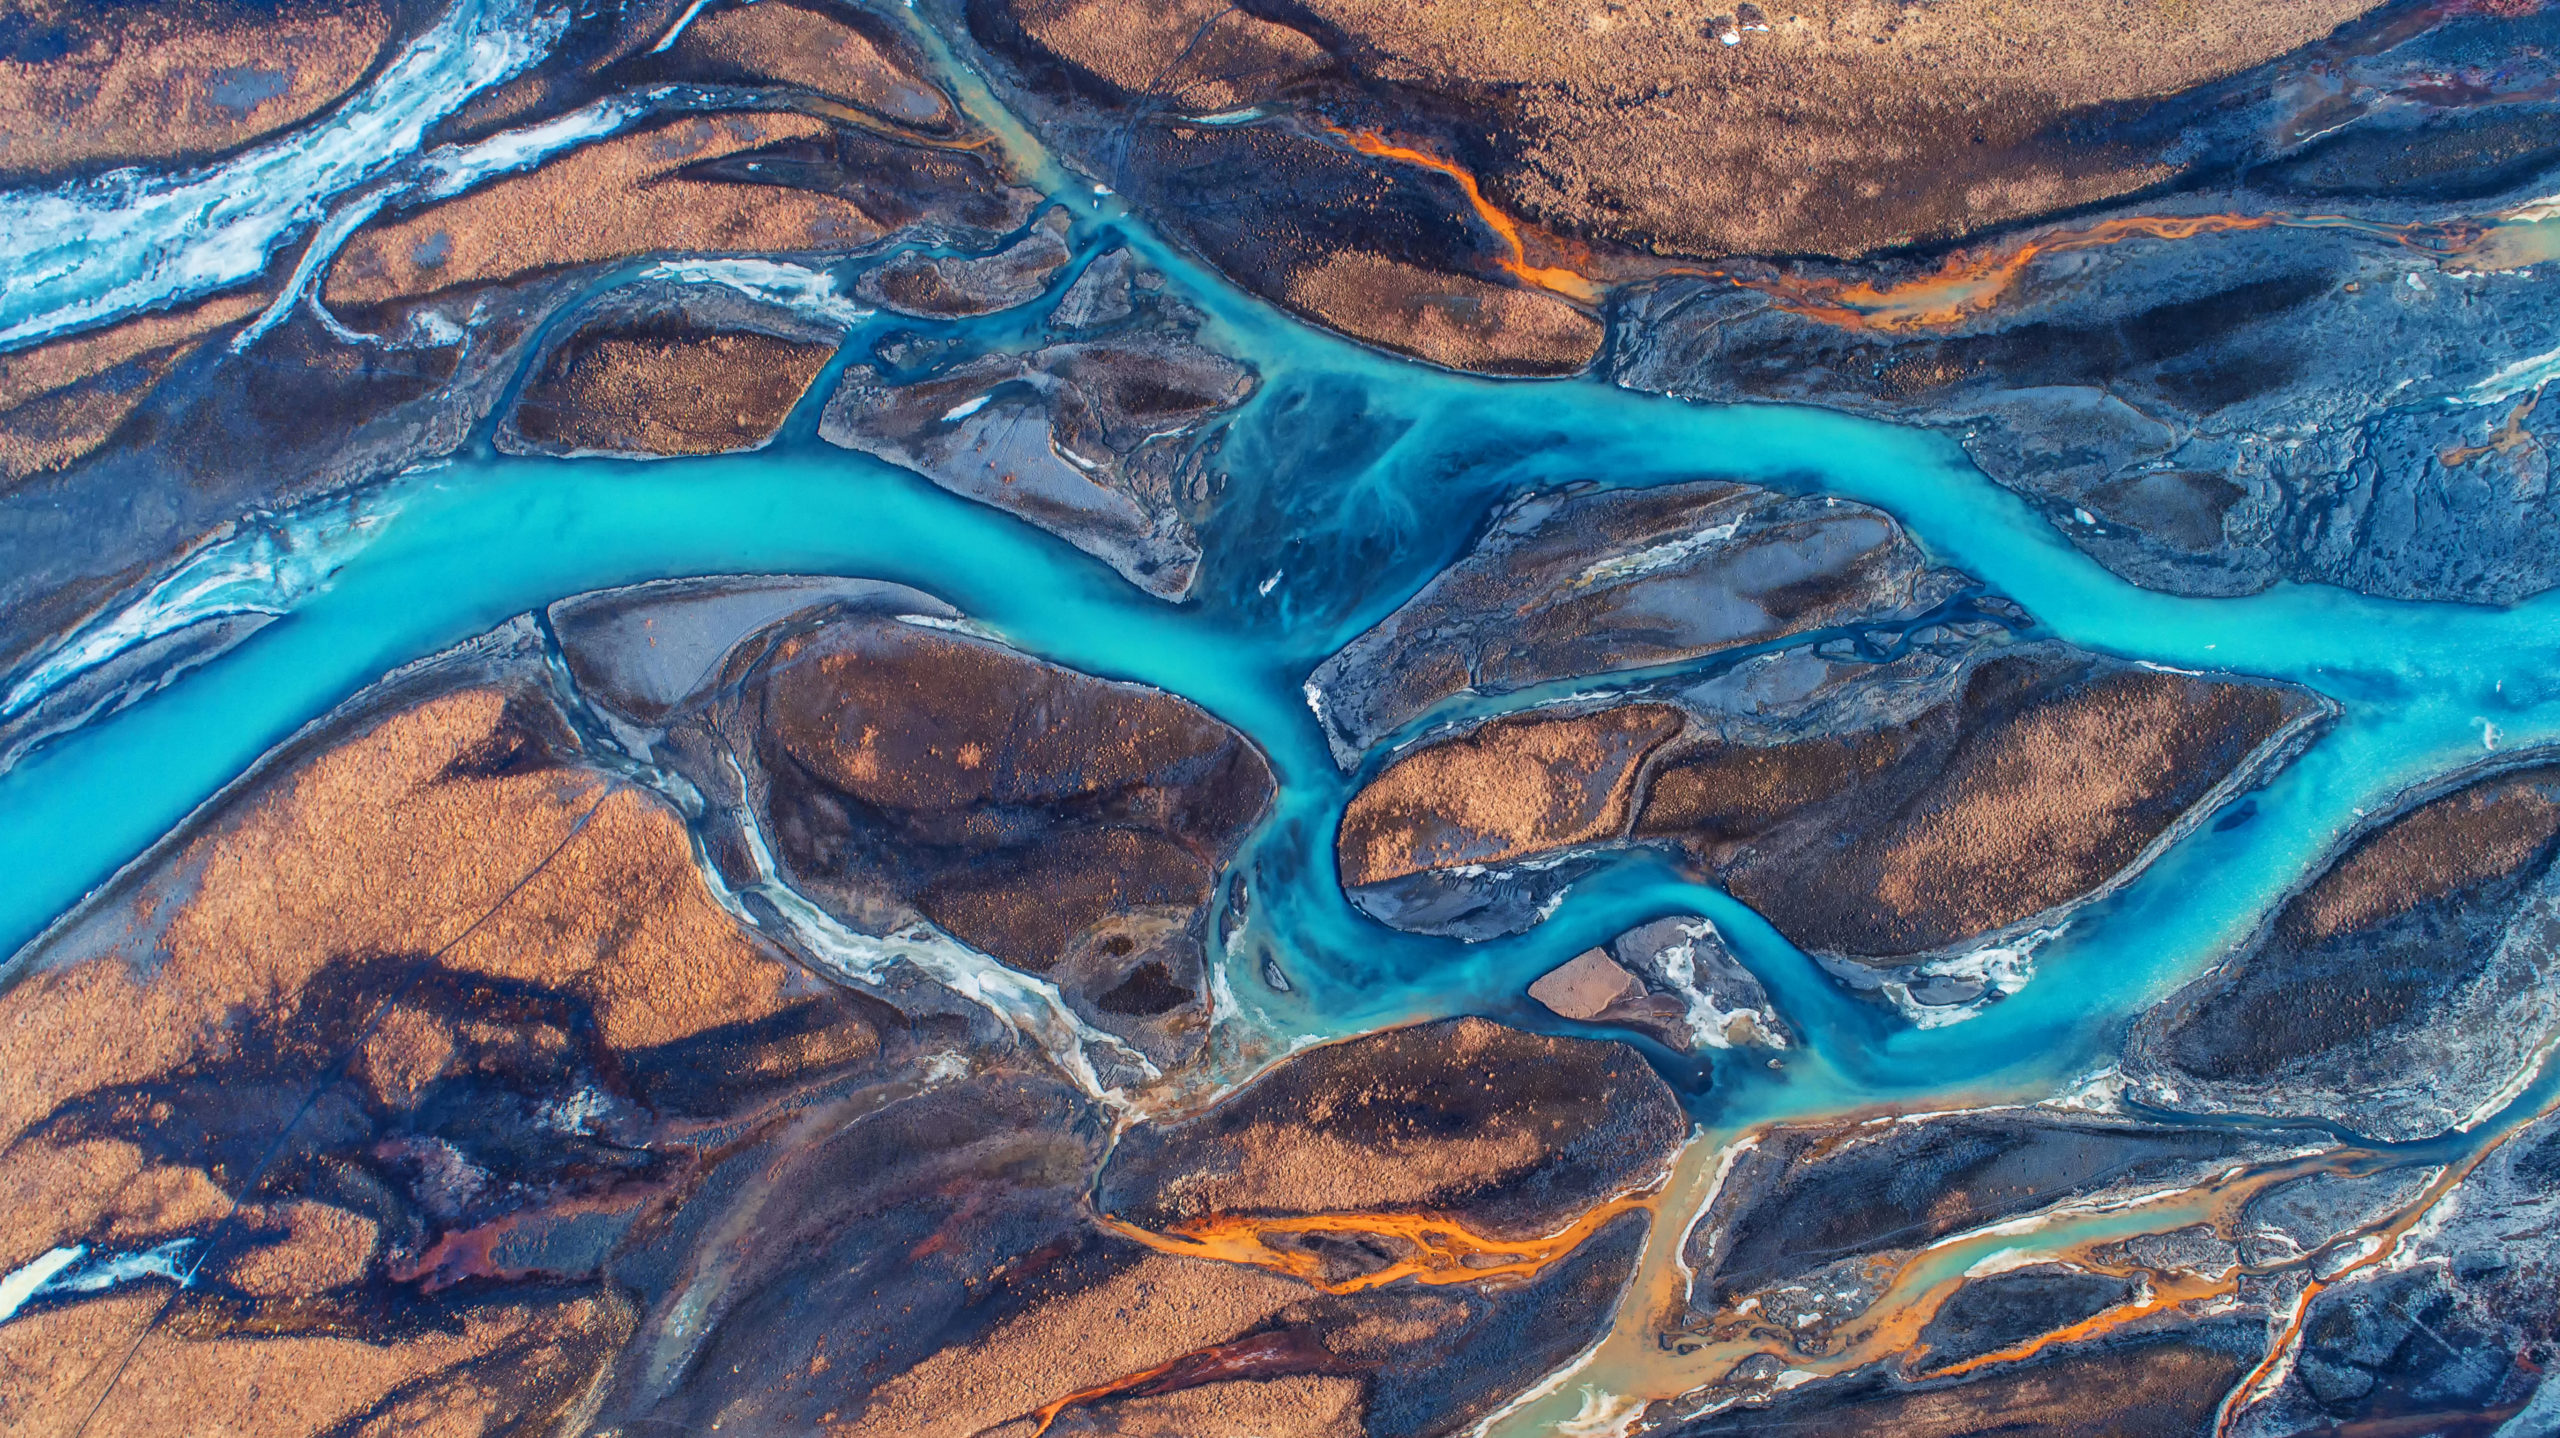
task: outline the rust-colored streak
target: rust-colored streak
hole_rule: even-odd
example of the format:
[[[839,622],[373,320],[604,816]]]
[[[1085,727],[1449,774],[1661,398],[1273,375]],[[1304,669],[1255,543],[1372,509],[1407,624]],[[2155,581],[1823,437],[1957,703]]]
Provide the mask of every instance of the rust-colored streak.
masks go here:
[[[2425,1219],[2464,1179],[2527,1124],[2521,1123],[2460,1161],[2448,1165],[2416,1199],[2383,1223],[2365,1231],[2347,1234],[2300,1260],[2307,1264],[2351,1242],[2363,1242],[2365,1252],[2322,1278],[2309,1278],[2285,1324],[2270,1343],[2266,1357],[2227,1395],[2216,1425],[2216,1438],[2226,1438],[2237,1418],[2287,1369],[2302,1336],[2305,1319],[2315,1299],[2329,1287],[2390,1257],[2403,1237]]]
[[[1866,281],[1803,280],[1753,287],[1781,295],[1780,306],[1800,315],[1849,328],[1903,332],[1951,326],[1995,306],[2038,258],[2135,239],[2181,240],[2203,235],[2265,228],[2288,222],[2285,216],[2213,214],[2193,216],[2134,216],[2111,219],[2084,229],[2056,231],[2007,248],[1950,254],[1936,274],[1880,287]]]
[[[2045,257],[2141,238],[2168,241],[2275,227],[2346,229],[2448,259],[2484,245],[2489,231],[2468,221],[2393,226],[2332,215],[2255,214],[2143,215],[2116,217],[2081,228],[2050,231],[2007,246],[1955,252],[1931,275],[1885,284],[1820,276],[1761,277],[1625,254],[1594,254],[1586,247],[1525,225],[1486,198],[1477,176],[1459,163],[1372,130],[1346,128],[1316,117],[1311,123],[1360,154],[1424,168],[1455,181],[1479,219],[1510,251],[1496,263],[1516,280],[1587,306],[1599,304],[1611,283],[1681,277],[1717,280],[1767,293],[1791,313],[1844,328],[1903,334],[1951,327],[1999,306],[2033,265]]]
[[[1258,1334],[1186,1353],[1168,1361],[1061,1397],[1023,1415],[1035,1423],[1030,1438],[1042,1438],[1059,1417],[1069,1409],[1110,1398],[1155,1396],[1220,1382],[1270,1379],[1305,1374],[1352,1372],[1351,1368],[1304,1329],[1286,1328]]]
[[[2210,1279],[2189,1275],[2163,1276],[2141,1297],[2008,1347],[1928,1371],[1931,1379],[1951,1378],[1985,1367],[2023,1361],[2052,1346],[2098,1337],[2141,1319],[2191,1303],[2221,1297],[2236,1291],[2236,1283],[2228,1279]]]
[[[1569,266],[1535,264],[1529,252],[1533,235],[1544,249],[1562,249],[1565,242],[1524,228],[1520,223],[1486,198],[1474,174],[1456,162],[1403,144],[1375,131],[1347,129],[1319,119],[1315,123],[1362,155],[1414,165],[1446,176],[1458,184],[1481,222],[1508,246],[1510,257],[1496,261],[1502,269],[1523,282],[1586,305],[1599,303],[1604,288],[1587,274]]]
[[[2538,405],[2543,393],[2542,388],[2538,387],[2511,410],[2502,424],[2482,445],[2447,448],[2438,458],[2446,468],[2458,467],[2489,454],[2511,455],[2536,441],[2524,425]]]
[[[1480,1233],[1458,1219],[1430,1213],[1333,1214],[1269,1217],[1214,1214],[1189,1220],[1161,1234],[1104,1214],[1098,1219],[1107,1229],[1164,1253],[1261,1267],[1289,1275],[1333,1295],[1355,1293],[1408,1279],[1426,1285],[1474,1283],[1497,1279],[1528,1280],[1568,1254],[1610,1221],[1629,1212],[1654,1210],[1660,1201],[1659,1187],[1619,1195],[1592,1207],[1555,1233],[1523,1239],[1504,1239]],[[1267,1239],[1282,1236],[1394,1239],[1411,1252],[1379,1269],[1344,1279],[1328,1279],[1320,1256],[1294,1247],[1274,1247]]]

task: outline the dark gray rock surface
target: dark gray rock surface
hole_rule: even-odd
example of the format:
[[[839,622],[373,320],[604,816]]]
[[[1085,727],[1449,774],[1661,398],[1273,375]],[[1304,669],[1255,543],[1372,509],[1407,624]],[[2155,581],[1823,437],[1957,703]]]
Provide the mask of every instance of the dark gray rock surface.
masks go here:
[[[2541,269],[2455,269],[2416,249],[2345,230],[2271,226],[2166,240],[2134,236],[2046,261],[1998,305],[1948,324],[1897,330],[1842,324],[1791,308],[1785,296],[1721,282],[1671,281],[1622,301],[1607,366],[1617,384],[1704,400],[1809,403],[1950,432],[1992,479],[2030,499],[2075,545],[2134,583],[2184,594],[2246,594],[2284,580],[2319,581],[2398,598],[2510,603],[2560,583],[2560,516],[2549,507],[2546,441],[2560,413],[2535,401],[2554,369],[2560,291]],[[1922,279],[1918,264],[1870,282]],[[2267,208],[2253,196],[2220,198],[2232,207]],[[2214,200],[2180,201],[2176,209],[2204,211]]]
[[[1739,483],[1709,481],[1641,490],[1585,489],[1533,494],[1499,513],[1475,548],[1314,671],[1309,693],[1339,764],[1352,769],[1377,742],[1459,693],[1498,696],[1550,681],[1682,662],[1821,629],[1889,626],[1912,619],[1966,587],[1962,576],[1932,568],[1897,521],[1872,507],[1828,497],[1791,497]]]
[[[917,471],[946,489],[1015,514],[1098,556],[1132,582],[1163,599],[1180,599],[1189,591],[1201,553],[1194,524],[1212,505],[1217,485],[1213,461],[1226,417],[1252,393],[1257,381],[1252,369],[1195,341],[1199,315],[1154,290],[1133,304],[1123,261],[1115,258],[1099,280],[1080,275],[1051,313],[1052,340],[1024,352],[967,355],[924,344],[892,346],[879,363],[847,370],[821,417],[820,436]]]
[[[2477,1430],[2512,1438],[2538,1438],[2560,1429],[2560,1392],[2546,1378],[2560,1351],[2560,1270],[2551,1236],[2560,1219],[2560,1117],[2528,1121],[2457,1182],[2396,1245],[2390,1260],[2365,1267],[2314,1296],[2302,1316],[2299,1351],[2276,1391],[2246,1410],[2231,1430],[2240,1438],[2260,1438],[2361,1424],[2402,1422],[2418,1429],[2443,1414],[2483,1415]]]

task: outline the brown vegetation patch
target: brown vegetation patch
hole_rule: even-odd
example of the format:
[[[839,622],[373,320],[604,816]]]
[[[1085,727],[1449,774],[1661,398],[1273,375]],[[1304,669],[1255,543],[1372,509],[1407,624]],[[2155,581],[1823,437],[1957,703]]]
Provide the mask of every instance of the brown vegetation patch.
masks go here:
[[[0,26],[35,43],[0,61],[0,175],[23,181],[52,172],[103,165],[162,163],[229,150],[309,118],[354,88],[396,33],[400,11],[377,0],[286,0],[280,4],[193,0],[146,4],[86,3],[82,0],[13,0],[0,10]]]
[[[32,1438],[68,1438],[75,1432],[290,1438],[333,1431],[388,1406],[382,1431],[543,1431],[565,1414],[606,1352],[629,1333],[635,1317],[621,1299],[582,1295],[542,1306],[484,1306],[464,1313],[447,1330],[430,1327],[392,1342],[322,1334],[229,1333],[214,1324],[185,1320],[152,1332],[129,1365],[118,1362],[164,1303],[162,1291],[139,1291],[23,1316],[0,1330],[0,1428]]]
[[[1587,715],[1556,717],[1532,714],[1495,720],[1456,740],[1432,745],[1393,762],[1353,798],[1345,812],[1336,848],[1342,880],[1347,886],[1376,883],[1428,869],[1504,861],[1547,850],[1619,836],[1627,831],[1641,762],[1681,730],[1680,714],[1664,705],[1634,705]]]
[[[1878,897],[1901,916],[1972,934],[1999,928],[2088,893],[2133,862],[2143,848],[2289,717],[2285,694],[2267,687],[2206,683],[2156,671],[2130,670],[2108,675],[1988,727],[1951,765],[1924,810],[1880,848]],[[1986,698],[1978,679],[1967,708]]]
[[[551,449],[663,455],[710,454],[753,448],[769,440],[830,359],[833,347],[752,333],[702,333],[672,329],[584,331],[553,351],[519,400],[510,422],[524,437]]]
[[[64,961],[38,964],[0,996],[0,1142],[12,1142],[75,1098],[224,1062],[257,1026],[291,1022],[326,967],[380,956],[434,956],[445,969],[542,985],[590,1004],[603,1042],[629,1052],[769,1016],[785,1006],[789,966],[739,927],[703,887],[680,819],[656,797],[563,767],[547,748],[537,699],[482,688],[439,698],[384,719],[285,771],[217,820],[123,903],[58,941]],[[90,1141],[63,1148],[29,1137],[0,1161],[0,1190],[37,1202],[0,1240],[0,1251],[31,1254],[104,1224],[136,1241],[220,1215],[227,1203],[195,1170],[150,1167],[126,1144]],[[356,1069],[385,1099],[413,1095],[443,1072],[456,1039],[436,1020],[394,1007],[374,1029],[362,1004],[343,1018]]]
[[[2548,791],[2560,771],[2538,769],[2469,786],[2425,804],[2358,841],[2344,857],[2288,905],[2279,922],[2280,937],[2289,944],[2308,945],[2375,924],[2424,904],[2514,872],[2536,857],[2560,830],[2560,804]]]
[[[1227,1263],[1150,1254],[1100,1282],[1050,1298],[999,1325],[982,1339],[944,1349],[875,1389],[863,1413],[827,1428],[831,1434],[913,1438],[962,1438],[992,1430],[1011,1438],[1028,1438],[1033,1423],[1006,1424],[1058,1399],[1170,1361],[1186,1353],[1236,1337],[1309,1293],[1305,1286],[1287,1278]]]
[[[2166,175],[2154,156],[2120,144],[2055,142],[2054,124],[2076,108],[2169,94],[2294,51],[2373,7],[2369,0],[2214,0],[2165,8],[2116,0],[2098,8],[2019,9],[2002,0],[1955,0],[1920,7],[1889,0],[1611,7],[1577,0],[1457,0],[1418,6],[1395,0],[1300,0],[1307,12],[1348,37],[1342,52],[1360,73],[1476,110],[1511,148],[1483,182],[1496,201],[1559,230],[1696,255],[1806,251],[1853,253],[1982,227],[2124,193]],[[1767,29],[1738,29],[1751,12]]]
[[[937,134],[957,127],[960,117],[946,95],[923,74],[915,59],[887,33],[874,33],[850,11],[829,12],[779,0],[729,6],[701,16],[688,26],[669,56],[678,66],[708,78],[756,80],[792,86],[843,103],[900,126]]]
[[[1878,958],[1920,954],[2027,920],[2104,888],[2304,710],[2305,698],[2284,688],[2132,668],[2092,671],[2092,662],[2045,651],[1996,659],[1970,672],[1961,695],[1897,727],[1771,746],[1709,744],[1666,761],[1644,800],[1636,833],[1680,840],[1715,878],[1807,948]]]
[[[1133,1131],[1106,1166],[1096,1199],[1109,1213],[1143,1227],[1163,1229],[1206,1217],[1375,1215],[1419,1211],[1460,1216],[1492,1238],[1539,1236],[1644,1179],[1685,1128],[1670,1092],[1631,1049],[1619,1044],[1541,1036],[1470,1018],[1397,1029],[1306,1050],[1196,1119]]]
[[[1300,272],[1287,288],[1285,302],[1354,337],[1455,369],[1492,374],[1545,375],[1577,373],[1597,354],[1605,330],[1600,322],[1567,302],[1535,290],[1506,287],[1470,276],[1425,268],[1367,252],[1349,251],[1332,255]]]
[[[784,642],[772,663],[770,725],[790,754],[833,788],[889,809],[958,814],[977,805],[1035,803],[1127,790],[1134,808],[1171,819],[1177,796],[1161,788],[1167,772],[1231,754],[1239,747],[1234,732],[1188,702],[1141,686],[1114,684],[1050,664],[999,645],[887,621],[842,625]]]
[[[1354,1377],[1297,1375],[1276,1378],[1216,1383],[1172,1393],[1115,1400],[1089,1414],[1071,1408],[1049,1430],[1053,1438],[1218,1438],[1335,1438],[1364,1432],[1363,1411],[1364,1384]]]
[[[1666,762],[1649,788],[1637,827],[1639,835],[1680,837],[1711,861],[1808,808],[1839,797],[1885,772],[1909,753],[1917,739],[1906,731],[1888,730],[1872,734],[1767,747],[1716,745]]]
[[[200,346],[210,334],[256,314],[270,299],[264,289],[225,294],[167,312],[143,315],[100,330],[0,356],[0,485],[64,466],[102,446],[167,373]]]
[[[854,198],[756,183],[688,177],[687,170],[751,151],[830,140],[830,127],[808,116],[775,113],[682,116],[570,151],[525,174],[509,177],[404,219],[366,227],[352,238],[330,271],[325,293],[332,304],[361,305],[421,296],[466,285],[509,280],[543,270],[655,252],[784,252],[857,248],[888,232]]]
[[[1251,104],[1329,63],[1324,51],[1301,31],[1254,16],[1224,0],[1171,0],[1167,3],[1129,4],[1114,0],[1024,0],[1014,7],[1014,18],[1045,48],[1128,93],[1160,99],[1185,112],[1207,115]]]
[[[1018,969],[1051,974],[1072,995],[1108,1002],[1106,1012],[1156,1017],[1195,998],[1204,909],[1227,860],[1267,804],[1274,784],[1266,763],[1242,736],[1185,700],[1142,686],[1105,682],[992,643],[889,620],[844,621],[783,642],[765,670],[760,714],[778,847],[791,868],[839,906],[909,905],[956,936]]]

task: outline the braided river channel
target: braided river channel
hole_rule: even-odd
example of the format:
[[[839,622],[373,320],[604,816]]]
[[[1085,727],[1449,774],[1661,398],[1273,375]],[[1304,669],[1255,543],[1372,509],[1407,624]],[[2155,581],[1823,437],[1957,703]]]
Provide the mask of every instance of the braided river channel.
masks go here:
[[[2131,586],[2076,550],[2048,518],[1974,469],[1952,438],[1807,409],[1701,406],[1598,382],[1471,378],[1381,355],[1310,329],[1246,297],[1152,238],[1109,197],[1034,165],[1074,221],[1063,287],[1102,249],[1132,247],[1210,318],[1202,338],[1253,367],[1260,386],[1227,428],[1198,581],[1180,604],[1157,599],[1049,533],[816,437],[821,381],[772,446],[748,455],[656,461],[510,458],[487,443],[350,497],[241,526],[144,603],[63,650],[64,674],[136,638],[225,611],[278,616],[246,641],[141,701],[28,750],[0,779],[0,939],[22,946],[278,743],[384,673],[570,593],[682,574],[829,574],[897,581],[941,598],[1023,651],[1184,696],[1251,738],[1279,776],[1279,801],[1240,859],[1254,902],[1212,957],[1236,1003],[1222,1018],[1288,1046],[1433,1017],[1476,1013],[1545,1032],[1588,1032],[1527,999],[1530,980],[1634,925],[1677,913],[1711,917],[1799,1037],[1792,1047],[1643,1052],[1683,1098],[1695,1133],[1658,1193],[1651,1246],[1610,1336],[1487,1425],[1492,1432],[1605,1432],[1630,1403],[1692,1389],[1735,1355],[1663,1345],[1649,1327],[1730,1138],[1775,1121],[2070,1100],[2119,1050],[2128,1021],[2240,943],[2339,838],[2410,786],[2493,754],[2560,742],[2560,592],[2508,608],[2402,603],[2296,584],[2241,598],[2179,598]],[[2015,959],[1998,999],[1931,1027],[1845,990],[1751,910],[1640,849],[1613,855],[1526,933],[1474,942],[1391,931],[1352,908],[1337,877],[1334,839],[1346,802],[1395,746],[1383,743],[1359,772],[1338,770],[1306,693],[1309,672],[1471,547],[1503,504],[1552,486],[1644,487],[1712,478],[1868,503],[1900,519],[1927,554],[2025,610],[2027,631],[2151,665],[2283,679],[2327,695],[2343,712],[2297,759],[2174,842],[2136,878]],[[2021,1243],[2055,1256],[2186,1223],[2275,1175],[2237,1172],[2226,1185],[2126,1209],[2057,1216],[2029,1237],[1969,1235],[1896,1279],[1916,1291]],[[2554,1101],[2540,1077],[2472,1129],[2410,1146],[2347,1141],[2331,1164],[2460,1164]],[[999,346],[1018,312],[895,325]],[[1445,703],[1408,732],[1538,702],[1535,690]],[[1846,1366],[1896,1343],[1889,1301],[1835,1358]],[[855,325],[843,354],[859,354],[891,326],[884,315]],[[1579,682],[1578,694],[1664,676],[1650,670]],[[1690,667],[1731,667],[1747,649]]]

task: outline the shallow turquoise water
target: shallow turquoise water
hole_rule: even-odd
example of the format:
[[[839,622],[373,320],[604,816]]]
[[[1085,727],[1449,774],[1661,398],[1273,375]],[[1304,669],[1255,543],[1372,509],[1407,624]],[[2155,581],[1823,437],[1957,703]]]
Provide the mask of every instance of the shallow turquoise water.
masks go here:
[[[2043,1093],[2101,1060],[2125,1015],[2214,957],[2354,818],[2407,783],[2481,755],[2488,724],[2501,748],[2560,736],[2551,653],[2560,640],[2560,598],[2503,611],[2400,604],[2300,586],[2245,599],[2184,600],[2133,589],[2079,554],[2022,502],[1987,482],[1946,439],[1814,411],[1693,406],[1584,382],[1492,382],[1432,372],[1313,334],[1252,306],[1136,237],[1210,309],[1218,341],[1259,365],[1265,384],[1223,451],[1233,479],[1210,526],[1199,598],[1179,607],[1152,600],[1062,542],[894,469],[815,443],[806,413],[764,454],[659,464],[473,458],[404,481],[396,518],[321,591],[235,652],[142,705],[47,748],[0,778],[0,943],[20,943],[292,730],[384,672],[562,594],[667,574],[822,571],[898,580],[938,594],[1031,650],[1087,671],[1150,682],[1192,698],[1259,741],[1284,777],[1283,804],[1253,853],[1256,927],[1294,987],[1273,994],[1239,963],[1237,990],[1289,1027],[1322,1033],[1436,1013],[1483,1011],[1531,1022],[1519,991],[1541,969],[1644,918],[1690,909],[1717,919],[1810,1041],[1774,1073],[1755,1055],[1712,1075],[1663,1059],[1715,1115],[1841,1107],[1900,1098]],[[1465,548],[1492,508],[1525,489],[1578,480],[1647,485],[1712,475],[1857,497],[1899,514],[1934,554],[2023,603],[2049,630],[2082,644],[2183,667],[2235,669],[2307,682],[2346,706],[2344,721],[2255,800],[2246,822],[2199,831],[2129,889],[2088,911],[2039,954],[2036,981],[1972,1021],[1926,1032],[1836,988],[1752,913],[1641,855],[1576,888],[1552,921],[1521,937],[1473,946],[1392,933],[1350,911],[1334,883],[1329,839],[1346,792],[1300,694],[1306,671]]]

